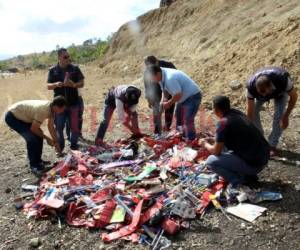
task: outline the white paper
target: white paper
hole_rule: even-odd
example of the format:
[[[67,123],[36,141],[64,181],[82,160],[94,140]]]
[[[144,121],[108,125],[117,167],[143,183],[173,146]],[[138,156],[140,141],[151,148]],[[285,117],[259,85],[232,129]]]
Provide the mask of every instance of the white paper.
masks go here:
[[[246,203],[241,203],[236,206],[226,208],[226,211],[231,214],[250,222],[252,222],[258,217],[265,211],[267,210],[267,208],[254,205]]]

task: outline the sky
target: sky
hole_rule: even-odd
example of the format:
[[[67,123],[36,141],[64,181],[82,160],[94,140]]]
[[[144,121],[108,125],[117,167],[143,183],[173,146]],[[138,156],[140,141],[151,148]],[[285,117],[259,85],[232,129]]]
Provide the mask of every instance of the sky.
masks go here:
[[[35,52],[50,51],[55,49],[57,44],[63,47],[73,44],[82,44],[83,41],[95,37],[104,39],[108,36],[117,31],[120,26],[125,23],[150,10],[158,7],[160,0],[0,0],[0,29],[1,33],[0,46],[0,60],[6,58]]]

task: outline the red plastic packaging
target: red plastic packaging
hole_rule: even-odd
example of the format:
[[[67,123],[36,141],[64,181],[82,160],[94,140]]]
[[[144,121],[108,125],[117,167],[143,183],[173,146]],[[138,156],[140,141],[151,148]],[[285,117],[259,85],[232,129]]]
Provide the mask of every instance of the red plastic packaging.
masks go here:
[[[180,226],[179,222],[176,221],[172,219],[168,218],[167,218],[163,221],[162,226],[162,227],[168,234],[173,235],[180,231]]]

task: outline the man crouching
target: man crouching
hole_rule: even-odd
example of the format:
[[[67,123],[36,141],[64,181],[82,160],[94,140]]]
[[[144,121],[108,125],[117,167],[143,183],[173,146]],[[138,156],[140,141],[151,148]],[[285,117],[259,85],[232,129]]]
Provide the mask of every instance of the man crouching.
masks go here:
[[[269,144],[256,126],[241,112],[230,107],[230,101],[228,97],[222,96],[216,96],[213,101],[214,114],[219,118],[217,125],[214,146],[202,139],[201,144],[213,154],[207,158],[206,164],[216,173],[224,178],[234,187],[236,187],[244,182],[245,178],[250,179],[256,179],[258,174],[268,162],[270,155],[270,151]]]

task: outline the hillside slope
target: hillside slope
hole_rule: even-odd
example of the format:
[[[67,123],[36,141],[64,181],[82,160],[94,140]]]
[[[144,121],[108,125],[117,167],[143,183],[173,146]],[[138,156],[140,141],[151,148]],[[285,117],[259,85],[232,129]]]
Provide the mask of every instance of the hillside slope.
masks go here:
[[[233,80],[237,80],[244,84],[251,73],[259,67],[267,65],[281,65],[287,68],[291,73],[295,82],[299,82],[300,76],[300,5],[298,0],[178,0],[170,6],[151,11],[141,16],[136,20],[123,25],[114,36],[105,60],[101,64],[106,73],[131,75],[138,78],[142,69],[142,60],[145,55],[150,54],[173,60],[179,68],[190,74],[201,86],[206,93],[205,98],[217,93],[224,93],[233,95],[236,103],[240,104],[244,102],[243,88],[231,94],[228,84]]]

